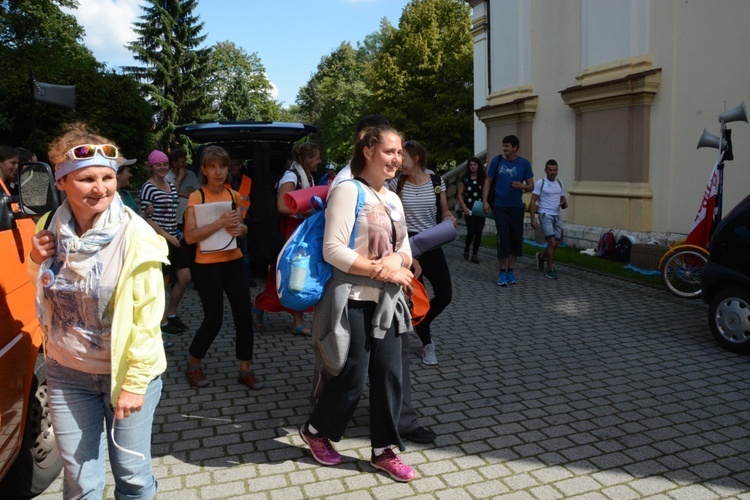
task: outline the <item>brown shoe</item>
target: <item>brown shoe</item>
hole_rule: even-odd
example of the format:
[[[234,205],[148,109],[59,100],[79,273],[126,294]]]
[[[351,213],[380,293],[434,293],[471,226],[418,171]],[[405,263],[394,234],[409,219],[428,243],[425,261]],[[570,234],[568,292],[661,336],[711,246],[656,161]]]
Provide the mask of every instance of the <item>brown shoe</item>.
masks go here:
[[[264,386],[263,382],[256,377],[252,371],[248,370],[247,372],[240,371],[237,381],[252,390],[261,390]]]
[[[205,387],[209,385],[209,381],[204,374],[200,366],[196,367],[189,367],[185,370],[186,376],[187,374],[189,384],[194,387]]]

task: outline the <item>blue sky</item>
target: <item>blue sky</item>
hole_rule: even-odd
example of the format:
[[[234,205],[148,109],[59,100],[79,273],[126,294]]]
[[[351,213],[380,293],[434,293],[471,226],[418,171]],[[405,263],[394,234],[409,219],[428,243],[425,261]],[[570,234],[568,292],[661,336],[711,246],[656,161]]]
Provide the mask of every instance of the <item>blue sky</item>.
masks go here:
[[[329,54],[343,42],[348,41],[354,46],[368,35],[379,30],[381,20],[385,17],[396,27],[407,0],[200,0],[196,11],[204,25],[203,33],[207,35],[205,43],[208,47],[219,41],[230,40],[250,53],[256,52],[266,69],[267,75],[278,91],[276,98],[285,105],[293,104],[299,90],[315,71],[322,56]],[[86,31],[84,42],[99,60],[111,66],[132,64],[130,53],[122,46],[135,38],[130,25],[142,14],[143,0],[79,0],[79,9],[72,12]]]

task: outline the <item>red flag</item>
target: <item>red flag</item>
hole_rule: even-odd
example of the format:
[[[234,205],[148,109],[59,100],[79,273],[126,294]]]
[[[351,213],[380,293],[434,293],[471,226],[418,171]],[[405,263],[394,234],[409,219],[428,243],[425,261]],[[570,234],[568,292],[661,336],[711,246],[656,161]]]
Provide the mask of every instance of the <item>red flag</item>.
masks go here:
[[[711,234],[715,212],[715,207],[718,190],[718,183],[719,177],[718,166],[721,161],[721,158],[714,166],[705,191],[701,205],[693,223],[689,234],[686,239],[686,243],[702,247],[707,248],[710,242]]]

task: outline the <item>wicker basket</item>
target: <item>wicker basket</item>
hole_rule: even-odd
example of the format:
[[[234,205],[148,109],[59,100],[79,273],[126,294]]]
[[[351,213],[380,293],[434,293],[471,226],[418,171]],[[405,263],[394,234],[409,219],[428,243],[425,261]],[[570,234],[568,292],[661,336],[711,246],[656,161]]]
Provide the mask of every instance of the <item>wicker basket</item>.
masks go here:
[[[669,250],[668,246],[648,244],[633,244],[631,250],[630,265],[639,269],[646,270],[658,270],[659,262],[665,253]]]

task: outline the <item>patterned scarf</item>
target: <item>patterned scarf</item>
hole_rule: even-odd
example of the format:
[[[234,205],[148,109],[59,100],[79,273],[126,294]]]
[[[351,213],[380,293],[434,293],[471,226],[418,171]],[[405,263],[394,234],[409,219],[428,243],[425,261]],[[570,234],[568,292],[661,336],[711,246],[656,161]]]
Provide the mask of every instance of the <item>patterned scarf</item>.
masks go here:
[[[56,258],[62,260],[63,266],[70,269],[85,280],[84,293],[92,293],[94,284],[99,282],[103,268],[99,264],[98,254],[103,247],[113,240],[122,225],[128,222],[128,217],[124,209],[124,205],[119,195],[115,193],[113,201],[107,209],[97,217],[92,228],[79,237],[75,234],[75,222],[67,198],[53,215],[49,225],[53,230],[56,236],[56,249],[57,255],[46,259],[40,266],[36,291],[36,306],[41,325],[50,325],[52,311],[45,307],[44,288],[50,284],[50,279],[54,281],[54,275],[49,276],[52,272],[50,268]]]
[[[95,278],[99,278],[95,274],[99,272],[99,267],[97,266],[99,250],[110,242],[118,232],[125,216],[124,205],[119,195],[115,193],[113,201],[107,209],[97,217],[92,228],[79,237],[75,234],[75,222],[68,200],[64,201],[60,208],[56,211],[50,224],[54,229],[57,239],[56,250],[65,267],[69,268],[89,282]]]

